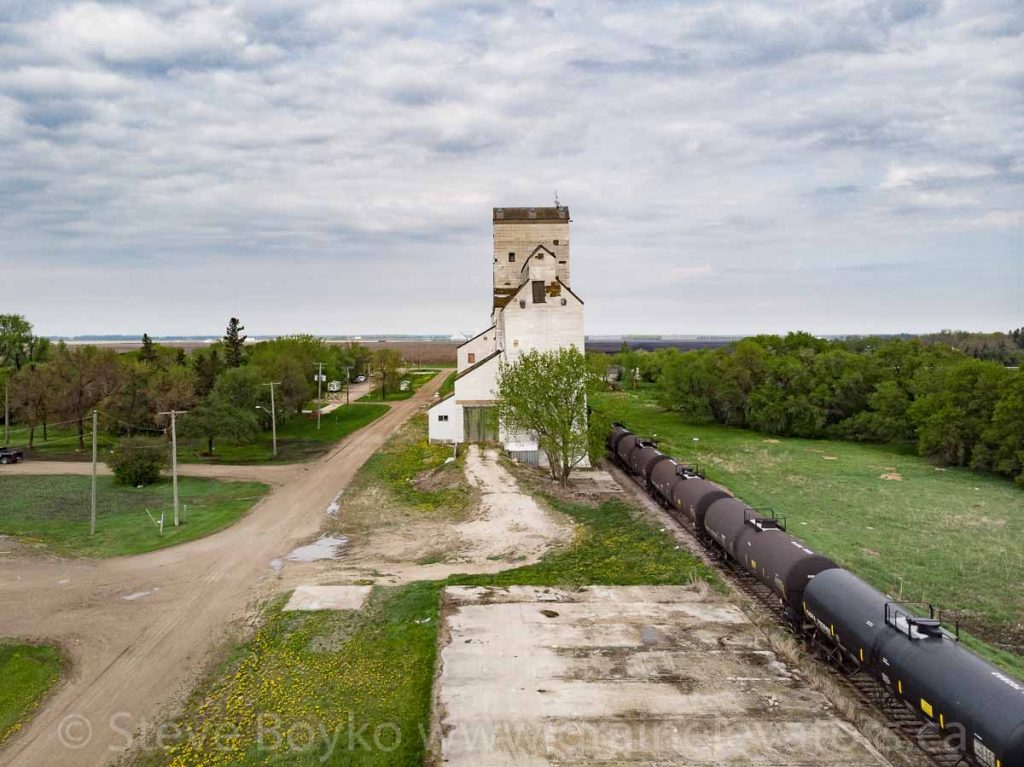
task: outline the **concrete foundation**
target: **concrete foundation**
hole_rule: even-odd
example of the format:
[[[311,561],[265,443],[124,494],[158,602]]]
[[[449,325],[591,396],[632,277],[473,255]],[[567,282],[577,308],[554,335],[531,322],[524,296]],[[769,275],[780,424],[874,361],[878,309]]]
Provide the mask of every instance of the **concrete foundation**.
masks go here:
[[[524,587],[497,589],[453,587],[445,589],[446,637],[434,711],[446,767],[573,765],[888,765],[852,726],[835,716],[823,697],[809,689],[766,649],[762,636],[738,609],[720,598],[685,587],[590,587],[580,592]]]

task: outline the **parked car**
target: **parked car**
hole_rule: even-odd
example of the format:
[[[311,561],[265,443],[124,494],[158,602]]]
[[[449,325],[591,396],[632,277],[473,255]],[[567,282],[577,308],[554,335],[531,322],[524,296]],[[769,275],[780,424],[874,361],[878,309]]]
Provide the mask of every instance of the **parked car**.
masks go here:
[[[355,377],[354,382],[357,383],[362,383],[366,381],[366,376],[364,375],[359,375]]]
[[[11,448],[0,448],[0,464],[6,464],[17,463],[24,457],[22,451]]]

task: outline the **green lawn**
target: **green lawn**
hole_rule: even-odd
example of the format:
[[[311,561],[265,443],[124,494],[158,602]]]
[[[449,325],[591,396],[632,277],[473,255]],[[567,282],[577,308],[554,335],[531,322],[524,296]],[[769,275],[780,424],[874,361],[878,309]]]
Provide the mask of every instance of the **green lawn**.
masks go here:
[[[18,644],[7,640],[0,640],[0,694],[0,745],[13,734],[20,730],[42,698],[59,679],[62,662],[59,650],[54,646]]]
[[[33,449],[28,449],[29,432],[16,424],[12,429],[10,445],[24,451],[27,460],[91,460],[91,438],[90,427],[87,422],[85,437],[85,450],[78,451],[77,427],[73,424],[47,428],[48,439],[44,441],[42,428],[36,428]],[[97,441],[100,454],[107,452],[116,444],[117,439],[105,434],[100,434]]]
[[[367,604],[360,612],[283,613],[281,599],[269,607],[254,638],[233,648],[227,659],[192,696],[179,723],[183,731],[200,734],[180,743],[166,753],[152,752],[136,756],[136,765],[209,763],[372,766],[423,765],[436,650],[440,590],[446,585],[502,585],[521,584],[571,587],[583,584],[687,584],[700,580],[716,583],[714,574],[690,555],[678,549],[672,536],[633,516],[625,504],[614,500],[596,507],[548,499],[553,506],[573,518],[579,525],[575,541],[563,550],[551,552],[538,563],[488,576],[454,576],[444,581],[419,582],[400,587],[375,587]],[[277,751],[258,750],[259,723],[276,723],[282,734],[310,724],[341,734],[340,745],[330,751],[319,734],[308,751],[289,751],[286,740]],[[229,750],[213,763],[210,749],[202,747],[214,732],[239,732],[228,742]],[[368,733],[366,747],[358,740],[349,748],[351,730]],[[378,726],[384,726],[380,747],[372,739]],[[390,751],[395,731],[401,734],[399,747]]]
[[[381,449],[367,460],[346,492],[357,494],[368,486],[387,489],[393,500],[405,508],[421,511],[444,510],[450,513],[456,513],[468,507],[472,493],[462,474],[466,450],[460,451],[457,460],[446,464],[447,459],[453,456],[452,445],[430,444],[428,436],[426,414],[418,414]],[[450,481],[436,482],[436,487],[424,489],[412,481],[424,472],[444,473]]]
[[[321,416],[321,427],[317,430],[315,414],[292,415],[277,428],[278,454],[274,459],[272,451],[272,435],[269,430],[262,433],[255,442],[243,444],[232,444],[224,442],[215,442],[214,459],[204,455],[207,447],[205,440],[182,441],[179,445],[179,461],[187,463],[204,463],[213,461],[232,464],[277,463],[295,463],[311,460],[327,452],[332,445],[385,414],[390,408],[383,404],[358,404],[352,403]]]
[[[440,398],[443,398],[454,392],[455,380],[458,374],[454,369],[445,379],[438,392]]]
[[[409,399],[424,384],[429,381],[440,372],[440,369],[429,369],[421,368],[417,370],[423,371],[401,376],[401,380],[410,380],[410,387],[404,391],[389,391],[382,400],[379,387],[360,398],[358,402],[365,402],[396,401]]]
[[[204,455],[207,448],[206,440],[179,438],[179,461],[185,463],[219,462],[241,464],[268,463],[293,463],[311,460],[328,451],[331,445],[382,416],[390,409],[384,404],[352,404],[339,408],[321,417],[321,428],[317,430],[315,416],[292,414],[278,426],[278,456],[274,459],[272,451],[272,435],[269,429],[260,433],[256,439],[249,443],[235,444],[223,441],[215,441],[214,459]],[[11,445],[24,449],[27,460],[60,460],[91,461],[91,436],[87,431],[85,451],[78,451],[76,427],[72,424],[49,429],[49,439],[43,442],[41,429],[37,429],[34,448],[28,451],[28,433],[19,429],[12,434]],[[118,439],[102,432],[98,438],[100,461],[116,444]]]
[[[261,483],[224,482],[210,479],[179,477],[179,496],[182,507],[183,525],[173,527],[172,488],[169,479],[141,489],[117,485],[112,477],[100,477],[98,481],[96,535],[90,535],[90,477],[55,475],[51,476],[0,476],[0,534],[15,535],[27,543],[42,543],[51,551],[66,556],[107,557],[142,553],[196,539],[225,528],[240,519],[268,489]],[[164,513],[165,525],[162,537],[147,514],[146,509],[158,520]]]
[[[1024,491],[1005,480],[955,468],[939,469],[908,451],[889,447],[837,441],[768,438],[758,433],[711,424],[692,424],[656,406],[644,391],[634,394],[606,394],[594,398],[593,407],[608,413],[639,434],[656,435],[662,450],[684,461],[701,465],[711,480],[719,481],[752,506],[768,506],[787,518],[790,531],[880,589],[909,601],[925,600],[958,613],[973,633],[1001,646],[1024,646],[1024,630],[1019,622],[1024,614]],[[1020,675],[1024,675],[1024,657],[1007,655],[999,660]]]

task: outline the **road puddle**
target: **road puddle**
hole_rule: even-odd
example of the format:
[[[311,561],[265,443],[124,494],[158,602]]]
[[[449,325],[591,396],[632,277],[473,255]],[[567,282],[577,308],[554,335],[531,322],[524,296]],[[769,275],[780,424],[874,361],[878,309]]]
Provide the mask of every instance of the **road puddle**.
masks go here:
[[[350,540],[344,536],[323,536],[313,543],[294,549],[287,557],[288,561],[308,562],[338,559],[342,549]]]

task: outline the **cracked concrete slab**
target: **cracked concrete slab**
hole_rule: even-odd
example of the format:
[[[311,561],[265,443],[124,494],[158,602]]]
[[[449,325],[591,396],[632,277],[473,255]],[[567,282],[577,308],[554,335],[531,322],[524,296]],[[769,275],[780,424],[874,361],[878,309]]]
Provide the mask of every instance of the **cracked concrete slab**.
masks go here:
[[[591,587],[578,592],[529,587],[491,588],[451,587],[445,590],[445,627],[435,711],[445,767],[540,767],[544,765],[722,765],[841,765],[863,767],[888,764],[851,725],[839,718],[821,695],[809,689],[797,675],[778,660],[740,610],[712,593],[687,587]]]
[[[360,610],[373,587],[367,586],[358,586],[344,585],[342,586],[301,586],[296,588],[285,606],[283,611],[347,610]]]

